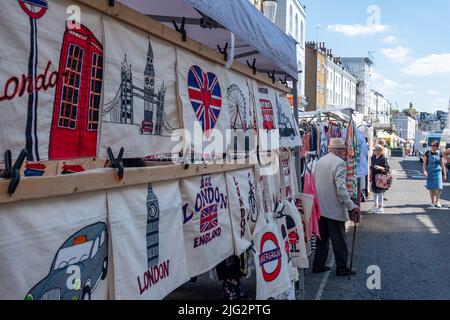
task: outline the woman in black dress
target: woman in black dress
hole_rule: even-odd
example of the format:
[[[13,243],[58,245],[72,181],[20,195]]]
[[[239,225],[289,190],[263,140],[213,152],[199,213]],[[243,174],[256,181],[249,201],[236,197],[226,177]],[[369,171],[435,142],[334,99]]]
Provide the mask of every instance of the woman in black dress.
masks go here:
[[[371,159],[371,183],[372,191],[374,194],[374,198],[375,206],[369,212],[373,213],[380,214],[384,212],[384,193],[388,190],[384,189],[381,189],[376,186],[376,182],[375,178],[377,174],[389,173],[390,167],[386,158],[384,154],[384,148],[380,145],[376,146],[374,154]]]

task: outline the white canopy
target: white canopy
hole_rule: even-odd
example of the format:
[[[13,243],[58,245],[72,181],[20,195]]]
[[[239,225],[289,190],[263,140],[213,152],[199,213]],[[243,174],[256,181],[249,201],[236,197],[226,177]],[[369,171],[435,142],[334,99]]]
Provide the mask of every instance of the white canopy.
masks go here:
[[[173,20],[180,26],[183,16],[185,20],[185,28],[187,36],[218,51],[217,44],[222,48],[229,42],[228,52],[230,53],[231,39],[230,31],[236,37],[235,48],[235,60],[245,64],[247,59],[251,64],[256,58],[256,69],[263,72],[267,71],[271,73],[275,70],[275,75],[287,75],[296,80],[298,79],[298,71],[296,55],[296,41],[291,37],[287,35],[271,22],[247,0],[118,0],[122,3],[140,12],[153,18],[174,29]]]

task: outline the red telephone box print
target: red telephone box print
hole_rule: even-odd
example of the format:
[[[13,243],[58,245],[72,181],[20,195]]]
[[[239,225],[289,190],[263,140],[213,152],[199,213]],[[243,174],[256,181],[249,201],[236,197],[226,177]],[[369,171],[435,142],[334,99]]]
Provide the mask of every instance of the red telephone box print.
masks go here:
[[[103,46],[87,27],[82,25],[80,29],[66,29],[61,51],[58,82],[56,88],[52,125],[50,134],[49,155],[50,160],[60,160],[76,158],[95,157],[97,153],[97,146],[99,115],[103,76]]]
[[[276,128],[274,122],[274,116],[273,109],[271,101],[264,99],[260,99],[260,107],[262,112],[263,122],[263,129],[267,130],[271,130]]]

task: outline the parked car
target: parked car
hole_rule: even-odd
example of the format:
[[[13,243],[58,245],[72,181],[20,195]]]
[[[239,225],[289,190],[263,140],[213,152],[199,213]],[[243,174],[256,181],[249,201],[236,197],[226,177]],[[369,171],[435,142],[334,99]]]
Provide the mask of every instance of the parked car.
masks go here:
[[[100,282],[106,278],[108,266],[108,238],[107,227],[105,223],[100,222],[84,228],[69,237],[58,251],[55,256],[48,275],[31,289],[24,299],[29,300],[90,300],[92,293],[96,288]]]

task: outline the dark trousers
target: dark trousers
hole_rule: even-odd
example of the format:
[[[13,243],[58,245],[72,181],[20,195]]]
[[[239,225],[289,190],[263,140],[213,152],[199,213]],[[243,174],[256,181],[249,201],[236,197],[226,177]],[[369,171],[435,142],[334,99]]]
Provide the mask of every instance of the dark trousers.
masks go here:
[[[313,263],[313,268],[321,268],[326,266],[329,249],[329,240],[331,239],[333,249],[337,268],[346,268],[348,259],[348,250],[346,242],[345,226],[345,222],[329,219],[321,216],[319,223],[319,229],[321,238],[317,239],[315,257]]]

